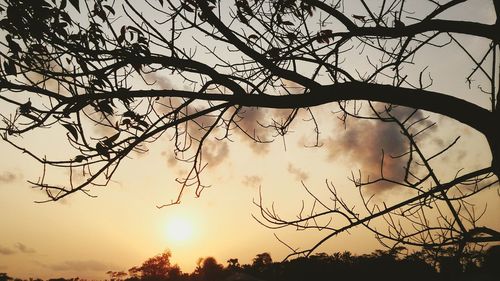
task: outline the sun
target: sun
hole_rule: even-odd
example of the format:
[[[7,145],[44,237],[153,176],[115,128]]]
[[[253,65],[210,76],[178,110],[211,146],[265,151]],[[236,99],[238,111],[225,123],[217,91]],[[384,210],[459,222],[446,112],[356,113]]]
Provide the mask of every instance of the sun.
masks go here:
[[[192,238],[193,232],[193,227],[190,221],[183,218],[177,217],[175,217],[170,220],[167,225],[167,234],[168,238],[174,241],[179,242],[183,242],[188,240]]]

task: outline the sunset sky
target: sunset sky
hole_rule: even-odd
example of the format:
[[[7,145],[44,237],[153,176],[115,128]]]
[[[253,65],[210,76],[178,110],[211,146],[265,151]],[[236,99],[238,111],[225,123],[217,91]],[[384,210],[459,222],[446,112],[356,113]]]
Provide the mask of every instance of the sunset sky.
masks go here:
[[[346,130],[334,112],[338,106],[324,105],[313,109],[319,123],[321,148],[306,148],[314,141],[312,125],[307,122],[295,122],[285,140],[278,136],[270,144],[256,144],[239,134],[234,135],[233,142],[208,139],[206,156],[210,164],[203,175],[204,182],[213,186],[204,190],[200,198],[195,198],[193,190],[187,189],[180,204],[159,209],[155,207],[175,200],[180,190],[175,178],[183,175],[188,166],[173,161],[172,144],[167,136],[148,146],[150,152],[143,154],[135,153],[125,160],[108,186],[94,188],[91,193],[95,199],[78,192],[60,201],[40,204],[33,202],[47,199],[43,191],[32,189],[27,180],[36,180],[42,173],[43,167],[28,156],[0,141],[0,271],[15,277],[28,278],[77,277],[91,279],[105,279],[107,270],[124,271],[167,249],[172,252],[172,262],[179,264],[183,272],[192,272],[199,257],[213,256],[224,265],[229,258],[239,258],[240,263],[249,263],[257,253],[270,252],[274,260],[280,260],[291,252],[275,238],[275,234],[291,246],[302,249],[308,248],[328,234],[324,231],[296,231],[292,229],[271,230],[261,225],[251,216],[260,217],[259,210],[252,202],[259,199],[259,187],[266,207],[273,205],[281,216],[292,219],[300,212],[303,199],[309,208],[311,201],[301,182],[320,196],[328,196],[325,181],[332,182],[340,193],[354,205],[359,205],[358,191],[348,179],[352,171],[378,172],[381,148],[396,153],[398,130],[367,121],[351,121]],[[431,114],[431,119],[439,122],[439,126],[429,137],[427,144],[429,151],[460,136],[457,146],[443,160],[437,170],[445,179],[451,179],[460,168],[472,169],[488,166],[491,160],[488,144],[483,136],[455,121]],[[464,81],[472,66],[462,53],[455,55],[434,48],[420,62],[434,66],[435,91],[444,90],[484,106],[488,104],[487,98],[477,98],[479,90],[475,87],[468,90]],[[318,250],[327,253],[346,250],[356,253],[367,253],[383,247],[365,229],[357,228],[332,239]],[[62,130],[39,130],[26,140],[49,155],[58,154],[66,133]],[[474,200],[479,209],[487,203],[488,210],[481,223],[499,229],[500,199],[497,186],[484,192]],[[448,17],[491,22],[495,19],[490,1],[476,1],[476,5],[458,8]],[[284,116],[283,112],[249,109],[245,115],[250,123],[268,116]],[[393,200],[404,197],[406,193],[396,189],[388,189],[379,193],[376,200]],[[463,42],[479,54],[488,47],[488,42],[474,39]],[[159,84],[182,88],[182,81],[173,77],[157,76]],[[356,58],[352,65],[363,64],[363,58]],[[172,233],[172,228],[183,229],[184,233]],[[297,120],[308,118],[303,111]],[[0,113],[4,111],[4,103],[0,102]],[[265,132],[266,137],[273,137],[272,133]]]

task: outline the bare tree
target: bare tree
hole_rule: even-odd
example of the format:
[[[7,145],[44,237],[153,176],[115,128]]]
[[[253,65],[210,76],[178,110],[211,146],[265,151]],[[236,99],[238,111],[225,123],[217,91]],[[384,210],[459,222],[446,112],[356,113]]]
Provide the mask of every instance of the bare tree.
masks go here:
[[[466,21],[449,16],[471,1],[461,0],[412,2],[401,0],[360,1],[274,0],[236,0],[230,3],[215,0],[77,1],[52,1],[2,0],[0,27],[5,37],[0,46],[2,69],[0,80],[2,108],[1,139],[44,164],[43,175],[31,184],[46,191],[49,200],[58,200],[76,192],[90,193],[92,186],[107,185],[120,163],[133,152],[146,152],[148,144],[166,134],[175,146],[173,153],[178,160],[191,164],[185,177],[177,179],[181,186],[178,198],[167,205],[179,203],[186,188],[192,187],[198,197],[205,186],[201,177],[207,163],[206,142],[230,140],[238,131],[256,142],[273,141],[260,135],[258,130],[273,130],[276,137],[285,137],[293,123],[304,121],[310,123],[316,136],[313,146],[320,146],[321,138],[314,106],[330,104],[344,123],[353,118],[387,123],[399,129],[405,149],[398,155],[381,155],[379,178],[371,179],[353,174],[351,178],[364,197],[364,187],[374,185],[393,185],[410,190],[413,196],[390,206],[371,203],[369,198],[364,199],[365,215],[352,209],[328,181],[333,201],[328,203],[315,197],[315,206],[309,215],[301,215],[298,220],[284,220],[258,202],[264,219],[273,226],[296,226],[302,228],[329,228],[312,222],[319,216],[339,217],[345,222],[344,226],[331,228],[331,234],[304,253],[309,253],[330,237],[360,224],[373,231],[381,241],[439,247],[454,245],[462,249],[470,242],[500,241],[499,232],[475,225],[480,216],[466,200],[488,188],[497,188],[500,169],[498,90],[498,57],[500,1],[495,0],[488,3],[495,12],[495,22]],[[433,161],[449,152],[455,140],[430,154],[422,149],[422,141],[436,123],[425,116],[430,113],[448,117],[475,130],[487,139],[491,153],[491,164],[481,168],[467,167],[450,180],[441,178],[433,170]],[[434,50],[448,50],[456,55],[456,59],[469,61],[471,70],[467,77],[454,77],[454,83],[462,85],[463,93],[433,83],[433,76],[447,75],[419,61]],[[68,154],[62,158],[52,158],[23,140],[45,128],[67,130]],[[259,111],[266,108],[290,110],[285,118],[258,120],[258,126],[247,125],[253,110]],[[388,159],[399,159],[404,171],[400,176],[384,174],[384,162]],[[68,169],[69,178],[66,184],[48,182],[47,174],[55,169]],[[370,223],[378,218],[387,220],[387,232],[373,228]],[[480,54],[468,43],[471,38],[479,40],[485,48]],[[474,97],[464,97],[468,87],[479,88]],[[165,83],[166,76],[181,83]],[[300,114],[308,114],[308,119],[296,118]]]

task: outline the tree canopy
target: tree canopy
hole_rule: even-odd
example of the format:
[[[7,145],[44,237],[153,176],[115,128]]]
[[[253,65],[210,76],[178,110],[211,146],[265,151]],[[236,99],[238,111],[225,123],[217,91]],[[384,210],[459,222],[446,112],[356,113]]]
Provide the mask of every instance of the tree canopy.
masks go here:
[[[39,161],[44,167],[40,179],[30,182],[33,186],[45,190],[49,200],[59,200],[76,192],[91,194],[93,187],[107,185],[120,164],[135,152],[147,152],[147,145],[163,136],[170,138],[175,147],[172,153],[179,160],[190,164],[190,170],[178,180],[180,188],[179,197],[166,205],[179,203],[187,188],[192,188],[198,197],[205,187],[203,175],[209,156],[206,147],[233,140],[240,134],[260,144],[288,135],[294,123],[308,123],[314,136],[307,146],[321,147],[322,137],[315,106],[329,105],[348,129],[350,119],[365,119],[391,125],[399,131],[404,149],[397,154],[380,156],[380,173],[370,178],[353,175],[351,179],[357,188],[389,185],[407,189],[411,196],[391,205],[375,204],[364,198],[364,216],[355,210],[340,197],[334,186],[328,183],[333,206],[311,193],[319,207],[295,220],[285,220],[259,202],[263,223],[269,226],[329,229],[331,234],[304,253],[310,253],[324,241],[355,226],[364,225],[383,241],[430,247],[456,246],[460,253],[469,244],[500,240],[500,233],[489,227],[475,225],[480,217],[466,200],[485,190],[498,187],[500,167],[498,92],[499,84],[498,55],[500,2],[495,0],[488,3],[495,14],[494,22],[462,20],[453,16],[456,10],[472,1],[462,0],[412,2],[397,0],[386,1],[248,0],[223,1],[211,0],[89,1],[5,0],[0,3],[0,28],[3,38],[0,48],[2,64],[0,79],[1,122],[0,131],[3,140]],[[432,152],[423,149],[424,141],[438,122],[427,114],[446,116],[473,129],[487,140],[492,157],[487,166],[468,166],[445,179],[435,172],[434,161],[448,153],[458,139],[440,145]],[[436,50],[445,50],[470,63],[470,73],[459,78],[438,67],[451,61],[430,62],[426,59]],[[66,132],[57,140],[66,142],[65,154],[53,156],[37,148],[31,139],[47,129]],[[339,217],[345,224],[339,227],[319,226],[313,220],[324,216]],[[69,176],[65,183],[50,182],[48,173],[65,168]],[[373,228],[369,223],[376,218],[386,219],[388,231]],[[400,164],[403,172],[398,174],[384,173],[384,167],[390,163]],[[281,109],[278,114],[260,115],[263,109]],[[441,76],[450,76],[452,83],[436,84]],[[478,51],[471,39],[486,47]],[[470,88],[477,89],[472,97],[466,96]],[[77,170],[84,177],[75,177]]]

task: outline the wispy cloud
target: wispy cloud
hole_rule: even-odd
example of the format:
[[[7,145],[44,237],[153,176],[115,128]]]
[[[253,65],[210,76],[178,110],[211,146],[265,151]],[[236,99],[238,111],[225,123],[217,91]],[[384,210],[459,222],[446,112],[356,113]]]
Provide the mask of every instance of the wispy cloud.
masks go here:
[[[36,250],[25,245],[25,244],[18,242],[15,246],[20,252],[29,254],[34,253],[36,253]]]
[[[235,121],[239,128],[236,132],[241,136],[243,140],[250,144],[250,148],[257,154],[262,155],[269,153],[269,147],[265,144],[258,142],[267,142],[271,140],[270,134],[272,133],[272,130],[263,128],[262,125],[264,123],[263,119],[265,118],[266,114],[265,110],[261,108],[256,108],[251,107],[247,108],[243,108],[238,112],[238,116]]]
[[[295,179],[299,181],[307,180],[308,179],[308,175],[303,171],[296,167],[291,163],[289,163],[287,169],[290,174],[294,175]]]
[[[329,159],[333,160],[343,157],[347,157],[353,170],[361,169],[362,181],[377,179],[383,172],[384,177],[397,181],[402,179],[404,175],[407,160],[407,156],[403,157],[396,157],[404,154],[408,148],[408,141],[396,124],[378,121],[357,120],[353,120],[349,125],[344,133],[330,139],[327,146]],[[401,107],[390,113],[399,118],[404,119],[414,110]],[[395,185],[385,182],[380,182],[369,187],[378,191],[388,190]],[[419,111],[412,118],[412,120],[420,120],[424,115]],[[423,121],[421,125],[426,126],[428,121]]]
[[[4,172],[0,173],[0,183],[10,183],[18,179],[18,175],[15,174],[11,172]]]
[[[220,164],[227,158],[229,154],[229,150],[227,142],[221,141],[205,141],[203,154],[204,160],[208,162],[210,166],[214,167],[219,165]]]
[[[262,177],[254,175],[250,176],[244,176],[242,182],[242,184],[248,187],[258,187],[262,182]]]
[[[12,255],[17,253],[21,253],[28,254],[36,253],[36,250],[30,247],[29,247],[22,243],[19,242],[14,245],[14,249],[8,247],[4,247],[0,245],[0,255]]]
[[[0,245],[0,255],[11,255],[16,253],[15,251],[7,247],[4,247]]]

